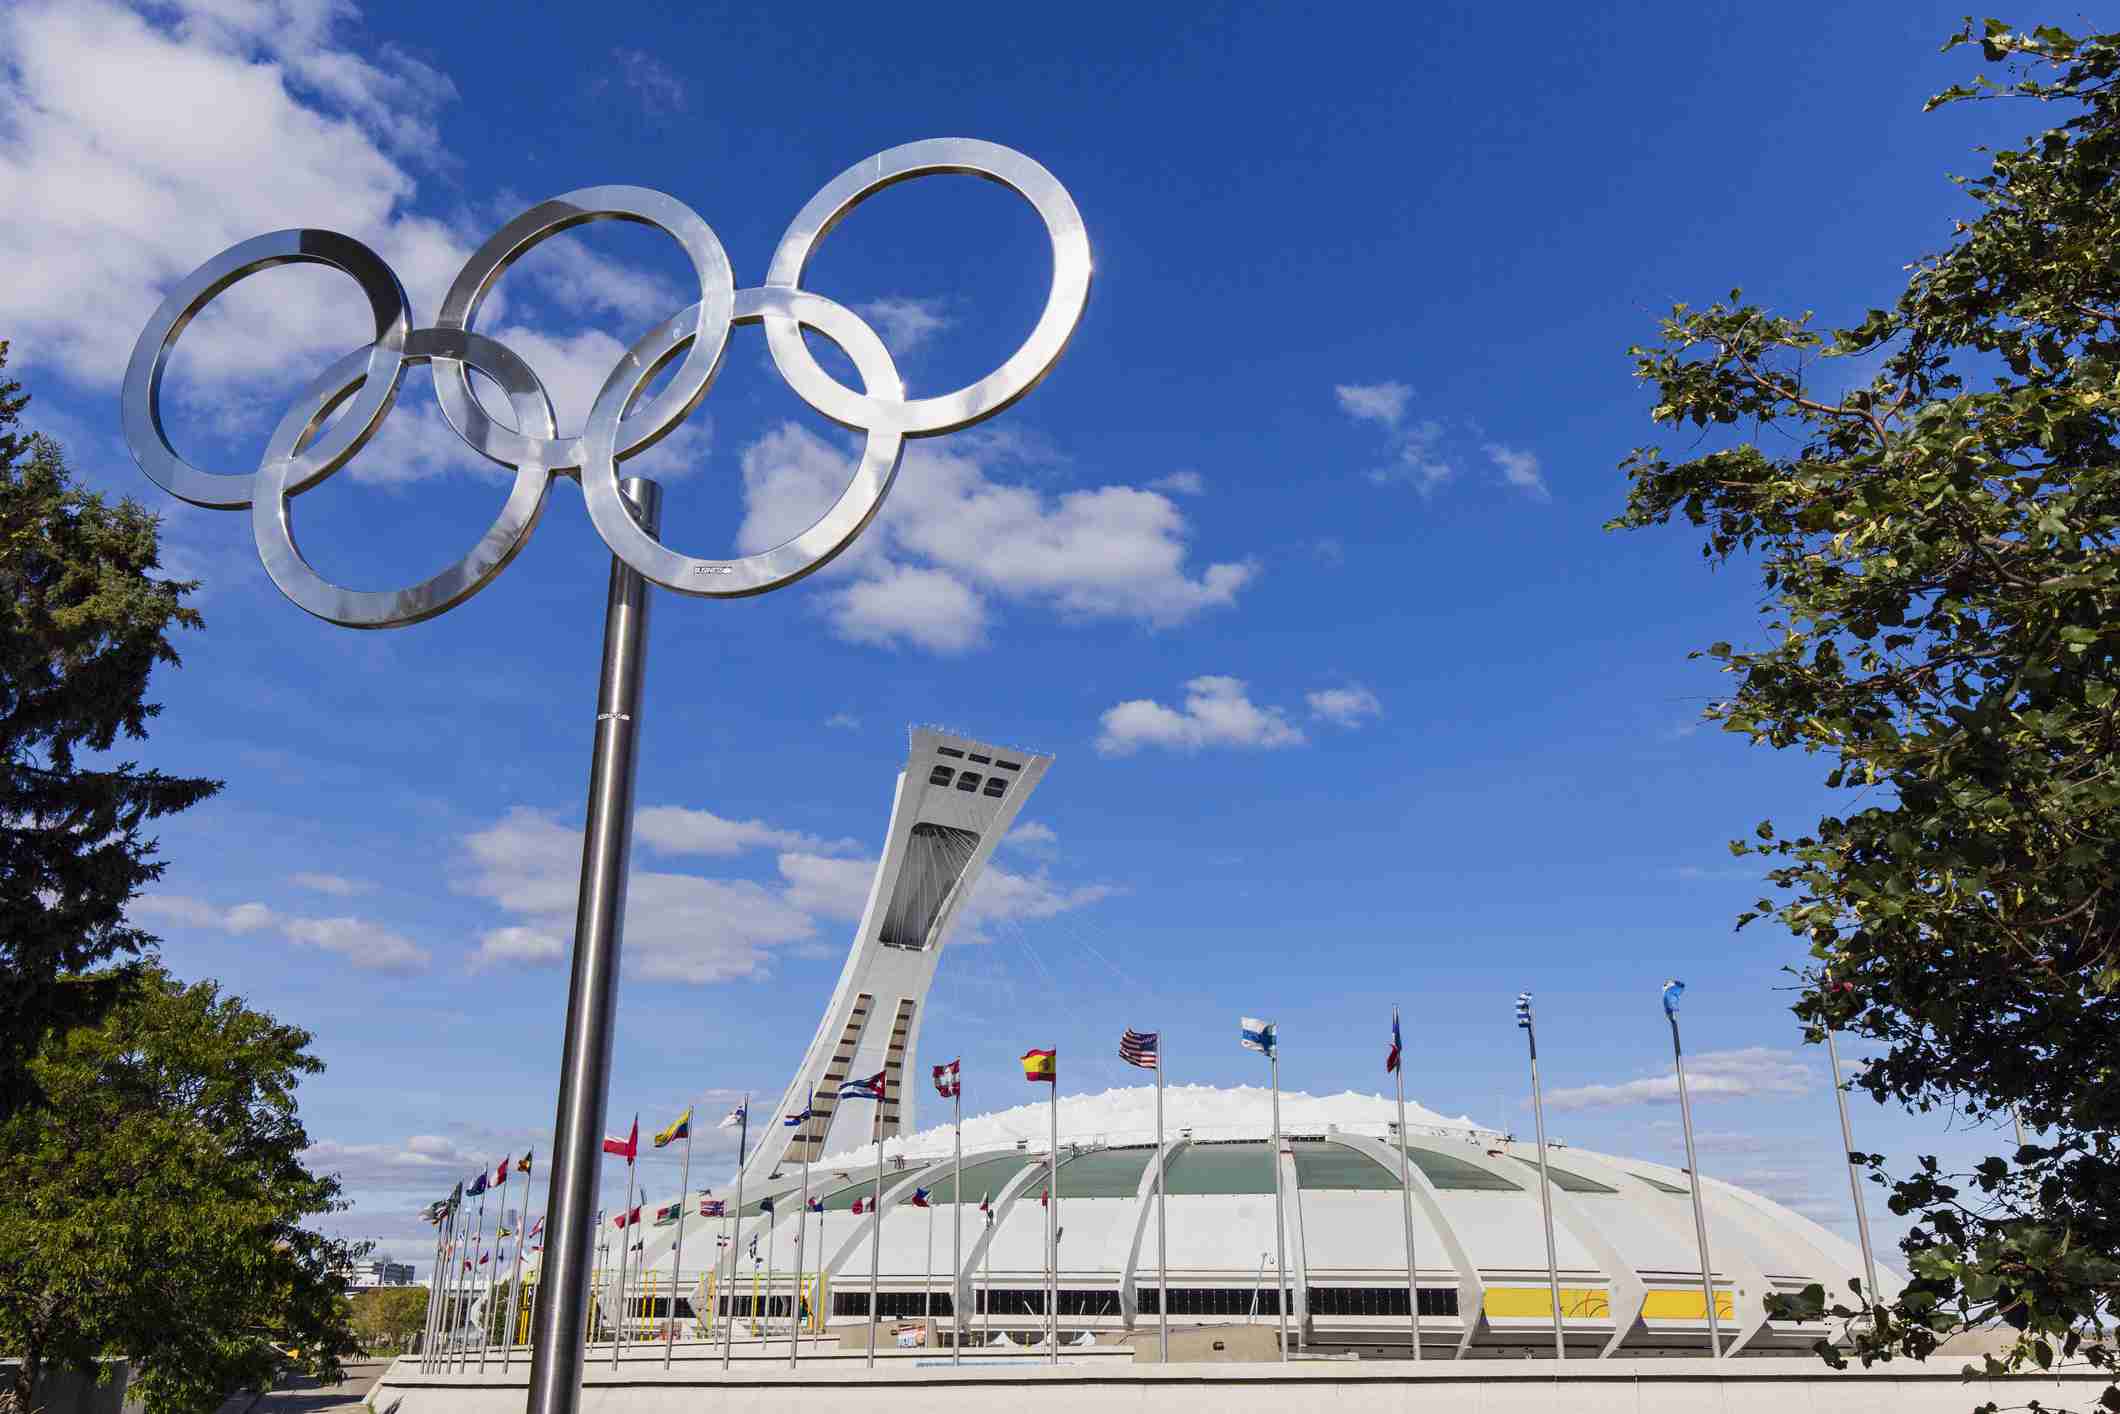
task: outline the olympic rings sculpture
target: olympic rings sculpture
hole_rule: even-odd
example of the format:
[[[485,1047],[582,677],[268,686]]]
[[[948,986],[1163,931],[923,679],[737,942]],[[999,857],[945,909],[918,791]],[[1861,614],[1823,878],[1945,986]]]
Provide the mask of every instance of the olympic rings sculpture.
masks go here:
[[[123,428],[134,459],[152,481],[180,499],[205,508],[249,511],[261,561],[279,590],[311,615],[348,627],[381,628],[415,623],[447,611],[490,583],[528,541],[556,476],[578,476],[592,523],[614,555],[648,580],[682,593],[723,599],[766,593],[813,572],[846,548],[874,518],[895,479],[905,441],[967,428],[1007,408],[1051,371],[1080,320],[1092,274],[1087,235],[1072,197],[1042,165],[1007,146],[948,137],[905,144],[864,159],[827,184],[797,214],[774,253],[763,285],[738,291],[722,244],[704,220],[670,195],[626,185],[583,188],[529,208],[489,239],[456,276],[433,327],[416,329],[407,296],[393,270],[370,248],[336,231],[291,228],[242,241],[193,271],[165,298],[134,346],[123,389]],[[886,345],[854,311],[799,286],[816,245],[857,205],[886,186],[926,174],[975,174],[1008,187],[1029,202],[1046,226],[1053,250],[1053,281],[1042,315],[1021,347],[985,378],[941,396],[908,400]],[[772,361],[797,395],[823,416],[866,437],[861,461],[839,499],[810,527],[778,547],[735,559],[694,558],[667,547],[638,524],[620,487],[618,464],[672,432],[703,399],[717,374],[733,325],[762,324]],[[327,581],[302,557],[291,522],[291,498],[321,483],[369,442],[389,412],[407,367],[428,363],[444,417],[474,451],[517,472],[501,513],[467,555],[435,576],[402,590],[354,591]],[[311,382],[279,422],[255,472],[201,470],[175,452],[162,425],[159,393],[170,355],[187,324],[217,295],[250,274],[287,263],[322,263],[357,280],[373,312],[374,338]],[[653,226],[678,242],[694,268],[701,297],[635,342],[602,384],[580,437],[560,438],[547,391],[522,357],[472,327],[485,296],[514,261],[559,231],[601,219]],[[845,352],[863,384],[857,393],[817,364],[801,333],[807,325]],[[470,387],[471,368],[488,377],[509,400],[516,427],[491,419]],[[646,385],[674,362],[664,388],[639,406]]]

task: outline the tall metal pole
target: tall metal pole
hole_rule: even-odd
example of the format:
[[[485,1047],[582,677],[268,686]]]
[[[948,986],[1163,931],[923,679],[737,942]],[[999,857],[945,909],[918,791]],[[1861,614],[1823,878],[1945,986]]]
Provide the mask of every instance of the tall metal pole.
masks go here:
[[[1167,1219],[1165,1157],[1163,1040],[1160,1034],[1157,1039],[1155,1077],[1156,1081],[1157,1177],[1159,1328],[1159,1358],[1162,1363],[1169,1363],[1168,1285],[1167,1278]]]
[[[1280,1158],[1282,1145],[1278,1096],[1278,1037],[1276,1029],[1272,1034],[1272,1048],[1269,1053],[1272,1094],[1272,1162],[1275,1191],[1277,1302],[1279,1317],[1280,1361],[1288,1361],[1288,1301],[1286,1267],[1285,1217]]]
[[[740,1112],[739,1160],[733,1236],[729,1248],[729,1274],[726,1283],[726,1300],[728,1308],[723,1329],[723,1370],[727,1371],[731,1364],[738,1266],[740,1260],[744,1197],[744,1173],[747,1149],[749,1094],[745,1093]]]
[[[481,1192],[469,1272],[467,1274],[469,1280],[460,1287],[460,1305],[463,1296],[475,1287],[477,1277],[476,1266],[478,1257],[483,1255],[483,1224],[485,1197]],[[467,1332],[466,1339],[458,1342],[457,1369],[462,1370],[468,1368],[469,1359]]]
[[[530,1174],[526,1169],[524,1207],[519,1217],[507,1323],[507,1336],[504,1344],[503,1371],[508,1371],[512,1358],[512,1350],[517,1338],[518,1313],[522,1300],[522,1264],[529,1231],[529,1205],[533,1184]]]
[[[512,1167],[505,1158],[502,1163],[503,1181],[497,1225],[496,1250],[488,1264],[485,1305],[482,1311],[479,1371],[484,1372],[494,1324],[494,1294],[499,1263],[498,1258],[499,1231],[507,1227],[507,1196],[512,1186]]]
[[[1847,1165],[1866,1277],[1865,1297],[1873,1302],[1880,1299],[1866,1206],[1856,1165],[1850,1157],[1854,1151],[1851,1122],[1833,1030],[1828,1027],[1826,1037],[1843,1139],[1844,1159]]]
[[[932,1269],[935,1209],[931,1200],[928,1205],[927,1237],[924,1279],[924,1321],[928,1329],[923,1334],[923,1338],[933,1333],[932,1286]]]
[[[802,1186],[797,1228],[795,1295],[790,1324],[791,1342],[789,1365],[791,1370],[796,1368],[800,1356],[802,1291],[806,1274],[804,1258],[811,1200],[810,1183],[810,1150],[806,1143],[804,1150]],[[812,1310],[818,1297],[812,1295]],[[822,1240],[820,1215],[819,1245]]]
[[[1563,1309],[1557,1275],[1557,1252],[1552,1214],[1551,1187],[1547,1158],[1547,1142],[1543,1119],[1542,1093],[1538,1071],[1535,1028],[1527,1019],[1525,1026],[1529,1050],[1531,1079],[1533,1092],[1542,1214],[1553,1315],[1555,1356],[1557,1361],[1565,1359]]]
[[[1713,1357],[1719,1361],[1722,1356],[1718,1315],[1701,1193],[1701,1183],[1696,1154],[1683,1062],[1678,1019],[1675,1010],[1667,1008],[1667,1019],[1670,1023],[1680,1104],[1698,1245],[1702,1270],[1701,1277]]]
[[[527,1414],[573,1414],[578,1409],[586,1351],[583,1333],[588,1301],[596,1184],[609,1085],[630,843],[649,600],[645,580],[614,556],[607,590],[607,611],[574,938],[575,943],[558,1099],[542,1285],[550,1285],[550,1300],[540,1302],[526,1403]],[[659,532],[661,487],[650,479],[628,478],[620,485],[640,524],[651,536]]]
[[[435,1368],[435,1349],[446,1265],[454,1260],[454,1233],[457,1205],[452,1199],[438,1225],[436,1258],[430,1272],[430,1292],[428,1312],[423,1335],[421,1370],[428,1373]]]
[[[982,1252],[983,1264],[982,1290],[980,1303],[982,1315],[982,1349],[991,1345],[991,1320],[993,1303],[991,1277],[992,1230],[994,1225],[994,1214],[989,1207],[985,1212],[986,1242]]]
[[[1058,1365],[1058,1240],[1059,1198],[1057,1187],[1057,1059],[1055,1065],[1049,1096],[1050,1135],[1049,1172],[1046,1211],[1046,1247],[1049,1278],[1047,1304],[1047,1322],[1050,1345],[1049,1364]]]
[[[675,1302],[680,1280],[684,1233],[689,1202],[689,1165],[692,1148],[692,1123],[688,1118],[686,1126],[685,1150],[683,1159],[678,1204],[678,1229],[675,1240],[669,1304],[666,1325],[665,1369],[670,1369],[674,1348],[674,1335],[676,1327]]]
[[[874,1368],[878,1321],[880,1242],[881,1211],[880,1204],[884,1156],[882,1126],[885,1097],[880,1093],[877,1097],[873,1131],[877,1151],[876,1155],[870,1218],[872,1235],[869,1290],[867,1351],[865,1368]],[[888,1085],[887,1073],[883,1085]]]
[[[436,1371],[446,1371],[453,1357],[450,1341],[450,1332],[454,1314],[459,1272],[465,1241],[470,1224],[469,1208],[460,1204],[458,1217],[452,1236],[443,1292],[442,1309],[438,1317]]]
[[[1410,1164],[1404,1096],[1404,1062],[1402,1046],[1393,1072],[1396,1082],[1397,1124],[1402,1172],[1402,1217],[1407,1265],[1411,1354],[1415,1361],[1421,1360],[1421,1343],[1416,1252],[1412,1219]],[[1398,1010],[1394,1007],[1394,1040],[1398,1035]]]
[[[761,1212],[761,1229],[765,1239],[766,1255],[766,1268],[764,1306],[761,1321],[761,1355],[770,1339],[771,1331],[771,1309],[774,1299],[774,1278],[772,1236],[774,1223],[771,1217]]]
[[[955,1139],[952,1187],[953,1201],[953,1229],[951,1311],[953,1333],[952,1346],[952,1365],[959,1364],[965,1326],[962,1309],[962,1210],[965,1202],[962,1187],[961,1070],[953,1082],[953,1127]]]
[[[627,1304],[628,1270],[637,1221],[638,1207],[634,1198],[636,1171],[634,1163],[629,1160],[627,1197],[619,1219],[620,1252],[618,1265],[615,1308],[618,1318],[613,1340],[612,1369],[618,1370],[621,1350],[625,1342],[630,1311]]]

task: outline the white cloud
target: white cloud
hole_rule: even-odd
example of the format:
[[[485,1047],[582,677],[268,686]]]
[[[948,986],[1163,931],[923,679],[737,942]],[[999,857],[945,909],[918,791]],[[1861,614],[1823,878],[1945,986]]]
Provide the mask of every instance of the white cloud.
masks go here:
[[[873,325],[894,358],[901,359],[913,352],[952,322],[943,312],[942,302],[902,296],[880,298],[857,306],[857,311]]]
[[[657,806],[640,810],[635,817],[635,838],[661,854],[728,856],[752,849],[846,850],[859,847],[851,840],[828,845],[811,835],[777,828],[759,820],[732,821],[705,810],[674,806]]]
[[[305,1165],[317,1172],[338,1173],[349,1188],[395,1189],[433,1184],[445,1194],[449,1184],[482,1167],[490,1169],[494,1158],[484,1150],[473,1150],[454,1139],[435,1135],[412,1135],[400,1143],[349,1143],[321,1139],[304,1152]]]
[[[1228,606],[1258,572],[1250,563],[1217,563],[1189,570],[1186,519],[1174,500],[1153,490],[1115,484],[1049,496],[1034,488],[996,480],[993,472],[1019,449],[1006,438],[969,437],[946,445],[917,445],[908,451],[891,497],[864,538],[822,574],[846,586],[826,596],[825,609],[844,638],[881,644],[908,643],[942,653],[965,652],[985,642],[991,618],[990,598],[1046,605],[1066,616],[1133,619],[1156,629],[1177,625],[1211,608]],[[737,540],[741,553],[752,553],[781,543],[805,529],[830,505],[851,478],[852,452],[788,422],[747,447],[742,458],[746,515]]]
[[[1204,477],[1196,470],[1184,469],[1147,482],[1148,489],[1175,495],[1197,496],[1206,493],[1206,483]]]
[[[1023,821],[1008,832],[1002,843],[1009,846],[1026,847],[1047,846],[1057,844],[1058,836],[1050,827],[1035,821]]]
[[[1514,449],[1495,443],[1487,443],[1482,447],[1490,460],[1498,469],[1504,482],[1524,491],[1538,501],[1549,501],[1551,496],[1542,474],[1539,458],[1532,452]]]
[[[427,950],[380,923],[353,917],[304,918],[279,913],[261,902],[247,902],[223,909],[198,899],[180,895],[144,895],[132,904],[132,912],[144,921],[163,920],[239,935],[270,932],[291,943],[342,956],[360,969],[394,973],[423,971],[431,959]]]
[[[671,69],[646,52],[638,49],[614,48],[610,56],[620,70],[616,81],[653,113],[682,113],[688,108],[688,93],[683,80]]]
[[[535,967],[557,965],[568,958],[568,943],[565,937],[543,929],[514,925],[483,932],[470,964],[474,971],[495,967]]]
[[[843,712],[836,712],[826,719],[825,725],[830,729],[858,730],[861,724],[860,719],[851,713]]]
[[[1455,478],[1457,470],[1441,450],[1444,427],[1436,420],[1424,420],[1401,429],[1396,441],[1394,458],[1391,462],[1368,473],[1370,480],[1380,485],[1410,484],[1424,499]]]
[[[1694,1099],[1813,1094],[1820,1082],[1809,1066],[1796,1053],[1769,1047],[1752,1047],[1734,1050],[1705,1052],[1687,1057],[1688,1095]],[[1545,1102],[1550,1109],[1565,1111],[1653,1103],[1675,1103],[1678,1095],[1675,1073],[1658,1073],[1622,1082],[1569,1087],[1547,1092]]]
[[[298,872],[290,876],[290,882],[300,887],[339,897],[347,897],[371,891],[374,886],[367,881],[326,873]]]
[[[1371,690],[1359,684],[1351,684],[1345,687],[1325,689],[1305,694],[1313,717],[1344,727],[1358,727],[1365,719],[1382,715],[1382,704]]]
[[[1210,745],[1268,749],[1302,744],[1306,737],[1279,708],[1259,706],[1250,700],[1246,682],[1230,676],[1200,676],[1187,681],[1183,707],[1175,709],[1146,698],[1123,702],[1104,712],[1096,750],[1105,755],[1125,755],[1147,745],[1193,751]]]
[[[776,863],[786,885],[784,896],[790,904],[803,912],[846,921],[858,921],[866,905],[876,861],[871,858],[833,858],[796,852],[782,854]]]
[[[1403,415],[1411,394],[1410,386],[1400,382],[1389,381],[1381,383],[1336,385],[1335,395],[1342,410],[1355,419],[1378,422],[1388,427],[1397,427]]]

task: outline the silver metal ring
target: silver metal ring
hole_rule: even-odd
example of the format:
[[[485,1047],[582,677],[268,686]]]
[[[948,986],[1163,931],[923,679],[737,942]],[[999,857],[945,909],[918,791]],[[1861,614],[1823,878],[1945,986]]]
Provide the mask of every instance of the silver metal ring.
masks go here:
[[[249,275],[285,264],[319,263],[351,275],[361,286],[374,315],[374,342],[356,354],[365,377],[353,407],[290,465],[285,476],[291,493],[306,489],[342,465],[373,431],[390,409],[398,387],[403,345],[411,323],[410,303],[394,272],[373,250],[351,238],[326,229],[288,229],[255,237],[228,248],[193,271],[169,293],[141,333],[129,362],[122,397],[124,434],[135,461],[153,482],[188,503],[212,509],[242,509],[255,499],[253,473],[212,473],[194,466],[174,450],[163,427],[159,395],[168,360],[185,328],[218,294]]]
[[[582,440],[581,484],[592,523],[614,554],[648,580],[684,594],[730,599],[767,592],[814,572],[841,552],[875,516],[891,486],[900,462],[904,438],[888,428],[868,430],[862,456],[849,483],[832,506],[804,532],[771,549],[736,559],[699,559],[668,549],[636,523],[619,488],[616,446],[622,411],[658,368],[681,348],[688,319],[683,313],[630,350],[599,392]],[[903,389],[886,347],[872,329],[849,309],[812,292],[764,286],[735,293],[732,323],[814,327],[844,351],[854,364],[870,397],[896,401]]]
[[[897,182],[935,173],[968,173],[1006,185],[1030,203],[1046,226],[1053,250],[1053,281],[1044,310],[1028,338],[1002,365],[977,382],[943,395],[909,401],[853,392],[827,374],[807,349],[796,321],[771,316],[765,321],[769,346],[775,365],[801,398],[822,415],[851,428],[925,437],[970,426],[1001,411],[1034,387],[1060,358],[1085,306],[1093,268],[1086,230],[1072,198],[1046,168],[1024,154],[997,144],[972,139],[942,138],[905,144],[856,163],[816,194],[791,223],[772,258],[765,285],[795,289],[816,247],[837,223],[868,197]]]
[[[700,299],[676,318],[690,320],[690,348],[666,387],[652,401],[625,417],[620,457],[643,451],[666,435],[692,411],[711,385],[726,345],[734,278],[726,253],[711,227],[684,203],[651,189],[614,185],[579,189],[531,207],[502,228],[469,258],[450,288],[434,323],[437,329],[469,329],[490,290],[509,266],[550,236],[588,222],[613,219],[645,224],[671,237],[683,249],[697,276]],[[511,466],[530,456],[556,471],[580,466],[582,438],[548,436],[537,446],[519,432],[497,425],[478,403],[461,360],[435,358],[431,375],[443,412],[463,440],[481,453]]]
[[[295,539],[289,501],[304,488],[293,483],[290,473],[302,462],[297,450],[340,402],[365,390],[365,352],[348,356],[308,387],[275,429],[258,472],[252,511],[253,534],[265,570],[282,593],[310,614],[350,628],[385,628],[415,623],[441,613],[470,597],[501,572],[528,540],[541,515],[553,473],[536,455],[515,462],[516,478],[502,510],[471,551],[449,568],[409,588],[378,591],[350,590],[326,580],[306,562]],[[548,396],[528,364],[502,344],[470,330],[421,328],[404,339],[403,364],[451,362],[476,368],[505,391],[531,451],[550,444],[556,422]],[[347,418],[324,431],[328,438]]]

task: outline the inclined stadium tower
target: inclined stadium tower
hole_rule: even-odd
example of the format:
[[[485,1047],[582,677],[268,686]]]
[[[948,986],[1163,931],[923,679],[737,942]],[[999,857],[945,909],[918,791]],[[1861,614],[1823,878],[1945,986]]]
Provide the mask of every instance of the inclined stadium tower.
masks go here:
[[[880,1222],[877,1318],[915,1321],[932,1312],[943,1339],[958,1308],[970,1339],[1044,1340],[1045,1109],[967,1118],[961,1195],[953,1182],[950,1126],[912,1133],[913,1102],[927,1081],[914,1064],[923,1008],[948,931],[995,847],[1050,764],[1050,758],[917,727],[895,793],[888,837],[838,986],[777,1109],[753,1105],[756,1148],[744,1168],[742,1226],[698,1216],[703,1189],[686,1194],[684,1269],[672,1271],[677,1225],[648,1226],[626,1282],[630,1327],[644,1334],[674,1314],[686,1326],[735,1313],[740,1330],[764,1320],[783,1341],[792,1314],[810,1331],[868,1322],[872,1225]],[[1286,1094],[1282,1177],[1291,1331],[1313,1348],[1406,1354],[1409,1312],[1398,1140],[1388,1099],[1349,1094],[1325,1100]],[[1488,1130],[1415,1123],[1408,1135],[1422,1354],[1430,1358],[1552,1355],[1553,1322],[1534,1147]],[[1549,1161],[1564,1335],[1571,1358],[1707,1353],[1709,1332],[1686,1172],[1656,1163],[1556,1146]],[[1265,1091],[1173,1086],[1166,1146],[1169,1304],[1172,1327],[1278,1322],[1273,1160]],[[1059,1329],[1064,1342],[1156,1329],[1159,1300],[1155,1147],[1145,1089],[1060,1097]],[[1858,1249],[1817,1224],[1752,1192],[1705,1177],[1703,1195],[1725,1351],[1809,1356],[1825,1324],[1768,1322],[1763,1298],[1818,1283],[1837,1294],[1863,1269]],[[881,1071],[888,1076],[888,1104],[854,1103],[831,1155],[840,1082]],[[618,1296],[615,1241],[598,1292],[604,1331]],[[877,1123],[886,1142],[881,1213],[870,1212]],[[953,1226],[963,1205],[963,1266],[950,1272]],[[825,1212],[803,1213],[803,1159]],[[779,1120],[807,1107],[816,1113],[797,1130]],[[1902,1282],[1880,1271],[1887,1297]],[[734,1183],[717,1189],[733,1209]]]

